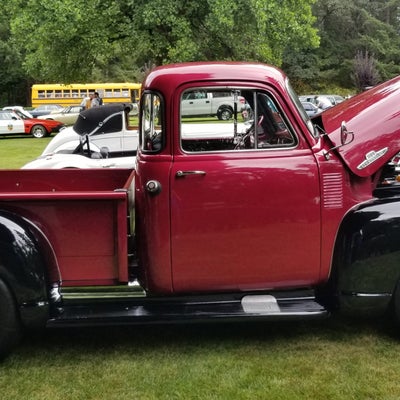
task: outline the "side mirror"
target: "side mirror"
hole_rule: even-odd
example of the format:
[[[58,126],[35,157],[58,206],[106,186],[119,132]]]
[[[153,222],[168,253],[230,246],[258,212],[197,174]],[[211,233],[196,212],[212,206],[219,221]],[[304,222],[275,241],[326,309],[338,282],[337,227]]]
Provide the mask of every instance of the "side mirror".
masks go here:
[[[345,121],[342,121],[340,131],[340,138],[341,144],[337,146],[331,148],[327,151],[324,154],[325,159],[329,161],[330,155],[330,153],[334,150],[339,148],[350,143],[354,140],[354,132],[350,131],[347,129]]]
[[[354,140],[354,132],[349,132],[347,129],[347,127],[345,121],[342,121],[341,126],[340,139],[341,137],[341,144],[342,146],[350,143]]]

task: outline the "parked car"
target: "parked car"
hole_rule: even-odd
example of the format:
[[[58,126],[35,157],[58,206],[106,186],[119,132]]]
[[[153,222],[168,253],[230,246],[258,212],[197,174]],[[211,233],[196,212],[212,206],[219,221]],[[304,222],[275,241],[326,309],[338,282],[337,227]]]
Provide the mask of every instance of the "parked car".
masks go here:
[[[307,115],[311,117],[317,115],[321,112],[323,111],[323,110],[313,103],[309,102],[304,102],[302,101],[301,103],[307,114]]]
[[[132,106],[128,104],[111,104],[82,111],[74,125],[66,128],[50,141],[40,157],[25,165],[23,169],[62,168],[133,168],[138,144],[138,134],[137,127],[129,126],[129,116]]]
[[[31,115],[35,118],[40,117],[38,116],[46,115],[52,112],[55,112],[60,111],[64,108],[60,105],[56,104],[42,104],[44,105],[40,105],[32,110],[29,111]]]
[[[21,106],[7,106],[2,108],[4,109],[2,110],[16,110],[27,116],[29,118],[33,118],[32,114]]]
[[[48,136],[53,132],[58,132],[65,126],[61,122],[49,120],[40,120],[36,118],[30,118],[18,110],[0,110],[0,135],[18,135],[29,134],[37,138],[42,138]]]
[[[314,94],[310,95],[303,95],[299,96],[300,101],[303,102],[310,102],[317,105],[319,101],[328,102],[330,107],[338,104],[344,101],[346,99],[345,98],[339,95],[325,94]]]
[[[61,122],[65,124],[66,125],[73,125],[76,121],[77,120],[80,113],[85,108],[79,105],[74,105],[76,106],[69,106],[59,111],[50,113],[50,114],[43,115],[37,118],[49,120],[56,120]]]
[[[311,95],[303,95],[299,96],[299,100],[302,102],[308,102],[312,103],[316,105],[317,102],[316,97],[317,99],[317,95],[313,94]]]
[[[344,101],[345,99],[345,98],[339,95],[322,94],[319,96],[322,96],[329,99],[329,101],[333,104],[331,105],[336,105]]]

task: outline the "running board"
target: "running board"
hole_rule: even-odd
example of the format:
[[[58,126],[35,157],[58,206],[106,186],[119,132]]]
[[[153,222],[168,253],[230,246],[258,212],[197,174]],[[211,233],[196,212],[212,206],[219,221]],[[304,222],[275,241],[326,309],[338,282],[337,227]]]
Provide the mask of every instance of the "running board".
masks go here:
[[[186,322],[253,319],[282,320],[316,318],[327,316],[328,311],[312,297],[292,297],[278,298],[271,295],[245,295],[237,300],[231,296],[220,297],[210,296],[182,298],[139,298],[130,300],[90,302],[83,303],[68,302],[58,309],[56,315],[48,321],[48,327],[82,326],[107,325]]]

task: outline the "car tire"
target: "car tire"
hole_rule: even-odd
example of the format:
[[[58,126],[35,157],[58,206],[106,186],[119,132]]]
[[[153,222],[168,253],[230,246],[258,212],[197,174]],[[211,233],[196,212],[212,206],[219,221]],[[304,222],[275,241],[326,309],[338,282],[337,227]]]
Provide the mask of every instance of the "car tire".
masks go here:
[[[227,107],[225,107],[218,110],[217,115],[218,119],[226,121],[231,119],[233,114],[233,113],[231,109]]]
[[[43,138],[49,135],[47,131],[43,125],[37,124],[38,125],[34,125],[31,130],[31,134],[36,138]]]
[[[9,289],[3,280],[0,279],[0,360],[7,356],[19,341],[21,334],[21,325],[17,311],[16,303]]]

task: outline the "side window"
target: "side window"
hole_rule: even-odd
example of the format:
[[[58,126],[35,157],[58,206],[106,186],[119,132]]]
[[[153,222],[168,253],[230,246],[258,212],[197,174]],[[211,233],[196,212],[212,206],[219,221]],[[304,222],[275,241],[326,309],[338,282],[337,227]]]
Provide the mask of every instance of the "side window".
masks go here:
[[[292,147],[296,145],[296,138],[286,122],[283,114],[274,98],[267,93],[250,89],[230,89],[222,88],[218,90],[214,88],[207,90],[191,90],[183,93],[181,103],[181,146],[184,151],[191,152],[234,151],[273,149]],[[205,93],[208,101],[204,104],[192,103],[189,112],[187,101],[196,92]]]
[[[122,113],[117,114],[113,115],[104,122],[101,128],[101,132],[104,133],[111,133],[122,130],[123,120]]]
[[[142,98],[141,103],[141,115],[140,138],[140,144],[142,151],[149,153],[154,153],[160,151],[164,142],[162,116],[162,102],[159,95],[152,93],[145,93]]]

